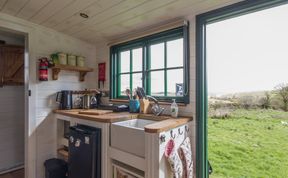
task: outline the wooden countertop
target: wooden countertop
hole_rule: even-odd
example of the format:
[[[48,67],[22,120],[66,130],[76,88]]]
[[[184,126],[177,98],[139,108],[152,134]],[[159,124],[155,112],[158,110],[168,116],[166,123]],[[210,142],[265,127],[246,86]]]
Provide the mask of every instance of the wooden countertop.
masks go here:
[[[128,112],[111,113],[102,115],[97,115],[83,114],[79,114],[80,111],[83,111],[83,109],[73,109],[71,110],[54,110],[54,113],[61,114],[66,116],[73,117],[81,119],[89,120],[98,122],[109,123],[117,122],[127,120],[134,118],[137,118],[137,114],[132,114]]]
[[[54,114],[55,113],[71,117],[99,122],[107,123],[111,123],[116,122],[132,119],[138,118],[143,119],[147,119],[151,120],[160,121],[152,124],[146,125],[144,128],[145,132],[150,133],[158,133],[172,129],[185,124],[194,119],[191,117],[183,117],[173,118],[169,116],[161,115],[162,116],[157,116],[150,114],[129,113],[129,112],[110,113],[101,115],[97,115],[79,114],[80,111],[83,111],[83,109],[73,109],[71,110],[54,110]]]

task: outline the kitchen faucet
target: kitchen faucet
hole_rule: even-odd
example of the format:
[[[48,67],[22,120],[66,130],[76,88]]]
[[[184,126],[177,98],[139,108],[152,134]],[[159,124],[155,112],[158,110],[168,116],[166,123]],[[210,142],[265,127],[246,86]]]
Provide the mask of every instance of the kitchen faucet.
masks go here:
[[[154,97],[150,96],[146,96],[149,101],[149,99],[155,102],[153,104],[151,110],[154,115],[158,116],[162,114],[164,112],[165,108],[160,107],[160,106],[157,99]]]

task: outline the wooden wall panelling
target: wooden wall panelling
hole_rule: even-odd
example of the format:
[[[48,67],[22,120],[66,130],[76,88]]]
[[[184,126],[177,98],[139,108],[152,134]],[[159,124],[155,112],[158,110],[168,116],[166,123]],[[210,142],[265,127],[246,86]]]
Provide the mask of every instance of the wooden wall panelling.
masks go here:
[[[39,11],[30,18],[29,21],[31,21],[35,23],[41,24],[55,13],[68,6],[74,0],[51,0],[46,6]]]
[[[6,13],[49,27],[80,39],[95,43],[98,43],[102,41],[114,39],[118,36],[122,36],[136,30],[158,24],[174,18],[178,18],[207,11],[210,9],[230,4],[239,1],[223,0],[211,1],[205,0],[59,0],[0,0],[0,10],[2,6],[2,12]],[[89,17],[88,19],[81,18],[79,15],[80,12],[88,13]]]
[[[149,1],[134,8],[124,12],[112,18],[106,20],[99,23],[95,23],[93,27],[89,28],[97,31],[102,31],[102,33],[106,29],[112,28],[112,26],[119,25],[121,26],[121,23],[126,21],[132,18],[146,14],[146,13],[151,11],[151,9],[156,10],[158,10],[164,6],[168,6],[170,3],[177,2],[176,0],[165,0],[167,1],[159,0],[152,0],[154,1]]]
[[[2,10],[2,12],[12,15],[16,15],[21,8],[29,1],[27,0],[8,0],[4,6]]]
[[[70,34],[70,35],[78,32],[82,30],[88,28],[86,27],[92,26],[97,23],[105,21],[111,18],[119,15],[122,13],[138,6],[141,4],[145,3],[146,0],[136,0],[138,1],[132,0],[126,0],[116,6],[114,6],[94,16],[91,16],[88,20],[81,22],[84,24],[82,25],[76,25],[72,27],[68,27],[62,32],[66,33]]]
[[[86,8],[91,6],[92,4],[98,2],[94,0],[76,0],[73,2],[68,6],[60,11],[59,11],[54,14],[48,19],[43,23],[43,25],[51,28],[59,24],[65,23],[65,20],[67,23],[67,20],[75,14],[79,15],[78,11],[79,12]]]
[[[187,1],[175,1],[161,8],[157,9],[153,9],[149,11],[138,16],[135,16],[131,18],[121,22],[120,25],[126,28],[132,29],[139,28],[143,28],[146,26],[150,26],[156,23],[160,23],[167,20],[179,17],[181,17],[188,12],[187,11],[183,11],[183,9],[188,9],[193,12],[193,9],[199,7],[200,1],[201,0],[196,0],[198,1],[193,1],[193,3],[187,3]],[[146,19],[154,19],[154,21],[150,21]],[[167,13],[167,12],[171,12],[172,13]]]
[[[80,17],[78,13],[75,14],[69,18],[52,28],[54,28],[59,31],[64,31],[68,29],[73,28],[81,27],[81,25],[85,25],[84,22],[88,23],[93,17],[98,16],[98,15],[107,11],[112,8],[117,7],[123,3],[119,3],[119,0],[116,0],[111,2],[110,3],[105,5],[100,5],[97,3],[92,4],[94,5],[89,6],[86,8],[80,11],[89,15],[89,18],[87,19]]]
[[[51,0],[29,0],[23,8],[21,9],[20,10],[17,14],[17,16],[24,19],[28,19],[30,18],[39,11],[41,11],[44,6],[48,4],[47,3]]]
[[[2,9],[8,0],[0,0],[0,10],[2,10]]]

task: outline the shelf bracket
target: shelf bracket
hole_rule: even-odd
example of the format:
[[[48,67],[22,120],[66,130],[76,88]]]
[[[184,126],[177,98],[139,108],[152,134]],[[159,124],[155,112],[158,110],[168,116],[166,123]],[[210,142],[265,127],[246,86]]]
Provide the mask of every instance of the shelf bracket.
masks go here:
[[[52,79],[54,80],[58,80],[58,75],[60,71],[60,69],[58,68],[53,68],[52,71]]]
[[[85,75],[86,77],[87,72],[80,72],[79,81],[83,82],[85,79]]]

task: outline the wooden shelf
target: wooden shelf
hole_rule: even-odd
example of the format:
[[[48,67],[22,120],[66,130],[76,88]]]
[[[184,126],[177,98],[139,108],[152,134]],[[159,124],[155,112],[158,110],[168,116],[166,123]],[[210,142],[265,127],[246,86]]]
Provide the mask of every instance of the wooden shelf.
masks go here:
[[[54,80],[58,80],[58,76],[61,70],[72,71],[79,72],[79,81],[84,81],[85,79],[85,75],[86,77],[87,72],[93,72],[93,69],[92,68],[84,67],[73,66],[65,65],[60,65],[58,64],[56,65],[51,68],[52,70],[52,79]]]
[[[67,161],[68,159],[68,155],[69,157],[68,151],[63,148],[61,148],[57,150],[58,154],[62,156],[64,159],[65,160]]]

